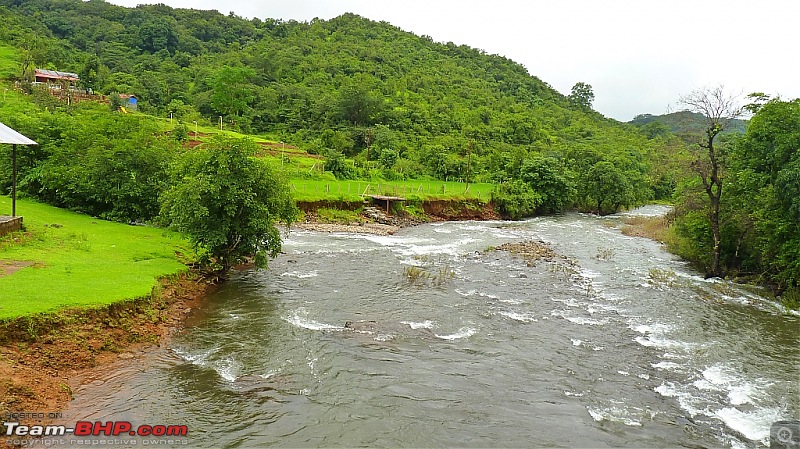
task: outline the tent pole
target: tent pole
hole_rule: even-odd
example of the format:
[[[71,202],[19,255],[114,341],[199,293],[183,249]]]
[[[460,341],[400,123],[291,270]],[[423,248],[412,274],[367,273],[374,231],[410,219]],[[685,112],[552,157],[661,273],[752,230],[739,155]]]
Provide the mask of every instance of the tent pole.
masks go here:
[[[12,147],[12,218],[16,216],[16,189],[17,167],[17,162],[16,158],[17,152],[17,146],[15,143]]]

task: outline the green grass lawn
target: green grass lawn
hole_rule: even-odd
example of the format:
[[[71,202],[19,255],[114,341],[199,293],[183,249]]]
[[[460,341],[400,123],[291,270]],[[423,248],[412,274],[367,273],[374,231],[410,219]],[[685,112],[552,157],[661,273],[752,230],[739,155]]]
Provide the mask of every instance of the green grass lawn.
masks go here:
[[[27,200],[17,200],[17,213],[24,217],[26,234],[15,233],[0,238],[0,265],[22,262],[32,264],[12,274],[0,277],[0,319],[58,310],[65,307],[106,305],[114,302],[148,295],[160,276],[178,273],[188,269],[177,258],[176,251],[187,255],[194,254],[187,241],[177,234],[162,229],[113,223]],[[0,196],[0,214],[11,214],[11,199],[6,196]]]
[[[4,45],[0,45],[0,78],[7,78],[15,74],[15,73],[19,68],[19,64],[17,60],[17,51],[15,48]]]
[[[466,183],[422,180],[385,181],[341,180],[320,180],[292,179],[289,184],[296,201],[338,200],[359,200],[362,193],[371,194],[426,199],[455,199],[476,198],[487,202],[495,185],[486,183],[471,183],[468,189]]]

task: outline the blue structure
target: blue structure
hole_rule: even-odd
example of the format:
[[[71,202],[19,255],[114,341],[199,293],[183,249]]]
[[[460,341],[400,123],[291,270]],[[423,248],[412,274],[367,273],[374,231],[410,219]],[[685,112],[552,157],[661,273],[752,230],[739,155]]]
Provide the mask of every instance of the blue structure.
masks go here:
[[[121,94],[119,96],[123,103],[123,107],[134,111],[138,110],[138,100],[136,96],[132,94],[131,95]]]

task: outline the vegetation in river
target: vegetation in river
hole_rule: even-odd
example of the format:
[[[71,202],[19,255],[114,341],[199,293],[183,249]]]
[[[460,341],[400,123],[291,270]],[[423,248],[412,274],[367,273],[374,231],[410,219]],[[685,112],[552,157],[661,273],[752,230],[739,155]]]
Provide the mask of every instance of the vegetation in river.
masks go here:
[[[439,287],[454,279],[456,274],[451,268],[448,259],[443,257],[435,258],[428,255],[414,256],[415,261],[419,262],[419,265],[413,265],[405,266],[403,270],[403,275],[409,284],[418,286],[427,285],[431,285]]]
[[[671,288],[675,286],[677,282],[677,278],[674,271],[657,268],[651,268],[648,270],[647,283],[656,288]]]
[[[533,266],[542,259],[548,263],[567,259],[557,253],[548,245],[543,241],[526,241],[510,243],[505,243],[494,248],[493,251],[505,251],[515,256],[522,257],[526,262],[528,266]]]
[[[630,217],[626,217],[623,222],[624,223],[621,229],[622,234],[629,236],[645,237],[662,243],[666,243],[670,237],[669,235],[670,217],[665,217],[634,216]]]
[[[608,261],[612,259],[615,254],[615,252],[613,248],[600,248],[595,256],[596,259],[604,261]]]

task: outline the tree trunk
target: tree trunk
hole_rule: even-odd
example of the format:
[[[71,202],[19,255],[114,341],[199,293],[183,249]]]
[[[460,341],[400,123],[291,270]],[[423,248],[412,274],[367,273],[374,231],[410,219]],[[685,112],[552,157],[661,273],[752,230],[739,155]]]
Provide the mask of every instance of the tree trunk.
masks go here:
[[[721,277],[720,262],[721,239],[719,219],[719,212],[720,208],[719,199],[712,196],[711,201],[711,210],[709,216],[712,231],[713,241],[712,259],[711,264],[710,277]]]
[[[711,165],[707,181],[703,176],[704,187],[710,200],[709,222],[711,226],[713,242],[711,266],[709,277],[722,277],[720,265],[721,242],[720,219],[720,207],[722,187],[722,180],[720,176],[720,161],[713,145],[714,139],[719,132],[719,128],[715,126],[707,132],[708,138],[706,147]]]

